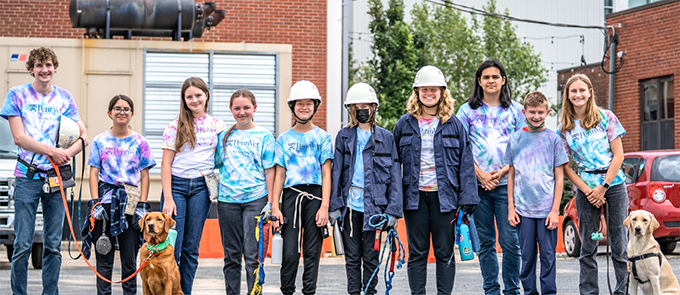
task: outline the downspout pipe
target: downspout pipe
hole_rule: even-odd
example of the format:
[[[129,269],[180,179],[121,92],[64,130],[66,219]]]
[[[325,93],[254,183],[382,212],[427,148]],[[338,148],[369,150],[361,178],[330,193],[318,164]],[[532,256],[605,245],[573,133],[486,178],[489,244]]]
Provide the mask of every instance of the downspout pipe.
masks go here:
[[[615,80],[616,60],[617,56],[616,53],[616,46],[618,42],[618,33],[614,27],[612,26],[613,31],[613,35],[609,37],[610,39],[610,57],[609,62],[610,60],[609,72],[612,74],[609,74],[609,95],[608,108],[610,111],[614,111],[614,84]]]

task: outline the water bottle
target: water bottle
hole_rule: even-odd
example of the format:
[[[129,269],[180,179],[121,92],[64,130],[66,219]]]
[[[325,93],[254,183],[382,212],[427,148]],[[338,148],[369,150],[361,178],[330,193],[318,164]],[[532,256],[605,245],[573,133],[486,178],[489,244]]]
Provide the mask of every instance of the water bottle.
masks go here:
[[[343,240],[343,235],[341,229],[341,227],[337,221],[336,222],[334,227],[333,225],[333,240],[335,252],[336,255],[345,255]]]
[[[170,245],[174,246],[173,247],[174,249],[177,236],[177,232],[175,228],[175,226],[173,226],[168,232],[168,237],[170,241]]]
[[[281,235],[280,230],[277,229],[273,231],[272,245],[271,252],[271,263],[274,264],[281,264],[282,262],[283,243],[283,239]]]
[[[459,243],[459,248],[461,259],[461,261],[465,261],[473,259],[474,257],[470,235],[469,229],[468,225],[464,223],[460,225],[460,231],[461,239]]]

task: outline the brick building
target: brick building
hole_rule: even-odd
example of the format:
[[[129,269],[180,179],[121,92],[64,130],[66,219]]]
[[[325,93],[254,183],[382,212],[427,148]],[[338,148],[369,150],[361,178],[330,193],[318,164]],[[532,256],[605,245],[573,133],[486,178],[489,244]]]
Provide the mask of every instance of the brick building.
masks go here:
[[[680,27],[680,0],[664,0],[609,14],[606,20],[607,26],[614,26],[619,34],[619,43],[616,50],[625,53],[625,64],[615,76],[614,93],[614,111],[628,132],[623,139],[624,152],[629,152],[654,149],[680,149],[680,114],[674,111],[680,109],[680,100],[673,94],[680,93],[680,83],[675,83],[675,78],[680,78]]]
[[[291,82],[303,79],[312,81],[317,85],[323,98],[327,97],[327,1],[323,0],[304,1],[300,0],[284,1],[263,1],[241,0],[232,1],[218,0],[210,0],[216,2],[218,9],[225,9],[227,17],[216,27],[205,33],[202,38],[194,41],[208,42],[279,44],[291,44],[293,49]],[[39,0],[18,1],[14,0],[0,0],[0,37],[49,38],[60,38],[81,39],[86,29],[73,29],[69,20],[69,1]],[[326,130],[327,123],[326,104],[322,104],[314,119],[315,124]]]
[[[558,75],[558,93],[562,93],[563,90],[566,83],[571,76],[578,74],[584,74],[590,79],[593,85],[597,105],[601,108],[608,108],[608,75],[602,71],[600,63],[591,64],[575,67],[559,70],[557,71]]]
[[[73,29],[69,13],[70,4],[88,1],[101,4],[107,1],[73,0],[0,0],[0,71],[7,76],[6,83],[0,83],[0,104],[10,87],[32,82],[19,56],[27,54],[32,48],[47,46],[53,48],[59,57],[60,65],[53,83],[72,92],[91,139],[111,126],[110,120],[103,120],[109,99],[120,92],[134,99],[137,111],[131,123],[133,129],[147,137],[157,162],[160,163],[162,130],[179,112],[179,87],[188,76],[199,76],[207,82],[211,90],[210,113],[232,125],[233,118],[228,108],[230,95],[238,88],[248,88],[255,93],[258,103],[255,121],[277,136],[291,127],[291,115],[286,102],[290,88],[296,80],[311,80],[318,88],[324,100],[314,118],[314,124],[329,132],[333,139],[341,126],[342,7],[340,1],[322,0],[301,1],[215,0],[217,9],[226,10],[226,18],[215,27],[204,31],[203,36],[189,41],[173,41],[169,38],[132,37],[129,41],[116,36],[113,40],[83,38],[86,29]],[[158,200],[160,196],[160,169],[151,170],[150,200]],[[162,1],[128,0],[152,11],[152,6]],[[176,0],[183,3],[187,1],[199,3],[204,0]]]

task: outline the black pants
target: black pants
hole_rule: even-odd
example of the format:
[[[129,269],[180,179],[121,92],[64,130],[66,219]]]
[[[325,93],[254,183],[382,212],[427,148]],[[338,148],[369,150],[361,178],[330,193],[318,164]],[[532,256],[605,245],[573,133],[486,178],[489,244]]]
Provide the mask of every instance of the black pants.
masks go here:
[[[349,218],[349,210],[347,210],[343,226],[344,230],[343,235],[345,254],[347,281],[347,290],[349,294],[360,294],[366,287],[371,276],[378,266],[379,260],[379,251],[374,251],[375,235],[375,231],[362,231],[364,214],[363,212],[353,211],[351,221]],[[376,294],[376,286],[378,282],[378,275],[376,275],[371,282],[370,286],[365,294]],[[350,221],[354,230],[351,237]],[[363,278],[362,275],[362,259],[363,261]]]
[[[300,254],[298,244],[298,235],[300,230],[304,229],[302,236],[302,242],[303,246],[302,251],[304,262],[304,271],[302,281],[303,283],[302,294],[315,294],[318,275],[318,270],[321,250],[323,241],[321,229],[316,224],[316,215],[321,205],[321,201],[316,199],[310,200],[303,196],[301,201],[302,205],[298,212],[297,224],[294,224],[296,207],[296,199],[300,193],[288,188],[283,190],[283,198],[281,208],[282,215],[287,218],[287,223],[282,226],[281,233],[283,240],[283,251],[282,264],[280,273],[281,285],[281,292],[285,295],[295,293],[295,281],[298,269]],[[320,198],[322,191],[321,186],[315,185],[296,185],[296,189],[310,193]]]
[[[102,234],[102,221],[99,220],[95,222],[95,227],[92,233],[95,246],[96,264],[96,270],[107,279],[111,280],[115,254],[115,245],[117,240],[119,247],[120,257],[122,270],[121,275],[121,280],[126,278],[134,273],[137,267],[137,255],[139,248],[139,231],[133,228],[132,216],[125,215],[129,227],[116,237],[111,237],[110,232],[110,223],[107,219],[105,232],[112,244],[112,248],[107,255],[102,255],[96,252],[96,242]],[[128,295],[132,295],[136,294],[137,288],[137,282],[136,277],[122,283],[123,294]],[[112,293],[111,288],[111,284],[97,277],[97,295],[107,295]],[[110,208],[111,204],[101,204],[104,208],[105,212],[110,212]]]
[[[455,210],[450,212],[440,213],[439,197],[437,192],[428,192],[420,191],[419,205],[417,210],[404,210],[404,215],[409,246],[409,256],[407,268],[408,278],[411,294],[425,294],[427,275],[427,263],[430,245],[430,233],[436,261],[436,273],[437,295],[451,294],[455,275],[455,262],[452,258],[455,241],[454,232],[455,226],[452,222],[456,216]]]

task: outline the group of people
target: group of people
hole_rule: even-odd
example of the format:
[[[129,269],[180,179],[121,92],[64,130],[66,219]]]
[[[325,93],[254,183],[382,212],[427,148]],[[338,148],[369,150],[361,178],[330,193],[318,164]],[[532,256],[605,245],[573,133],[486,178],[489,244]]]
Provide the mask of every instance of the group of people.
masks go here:
[[[254,287],[258,265],[257,216],[271,220],[272,228],[280,228],[283,241],[280,290],[284,295],[295,294],[300,252],[304,260],[302,294],[315,294],[324,229],[329,222],[343,228],[348,294],[376,294],[377,279],[369,280],[379,263],[379,252],[374,249],[375,231],[393,228],[403,215],[408,236],[408,281],[412,294],[425,294],[428,255],[431,244],[436,260],[437,294],[452,294],[455,272],[456,217],[461,213],[475,218],[480,246],[478,253],[485,294],[501,294],[496,247],[496,227],[503,252],[502,273],[505,294],[520,294],[520,281],[526,294],[538,294],[535,268],[538,244],[541,259],[540,294],[556,294],[555,261],[559,207],[565,175],[579,189],[576,196],[581,232],[580,294],[598,294],[596,252],[598,243],[589,237],[604,204],[609,205],[610,223],[608,229],[617,281],[616,294],[624,294],[627,281],[625,244],[627,238],[622,222],[627,213],[627,197],[620,168],[623,157],[621,137],[626,133],[614,113],[596,107],[592,84],[585,75],[574,75],[565,85],[560,123],[556,133],[543,126],[550,111],[546,97],[538,91],[527,94],[522,105],[513,101],[506,71],[500,62],[488,59],[476,70],[474,92],[454,117],[454,103],[443,72],[431,65],[417,71],[405,113],[391,132],[376,125],[379,99],[372,86],[360,82],[350,87],[344,103],[349,112],[349,124],[337,133],[334,145],[329,134],[311,122],[323,99],[313,82],[302,80],[292,86],[287,102],[294,118],[293,127],[276,137],[252,120],[258,104],[252,92],[244,88],[233,93],[228,104],[236,123],[230,127],[208,114],[210,95],[206,82],[194,76],[182,84],[179,116],[164,129],[161,168],[161,210],[176,221],[175,257],[179,266],[182,292],[190,295],[196,271],[200,238],[212,201],[216,199],[223,250],[226,294],[240,294],[242,258],[245,264],[248,293]],[[31,51],[26,67],[35,78],[34,82],[11,88],[0,111],[0,116],[7,118],[19,150],[15,177],[16,238],[12,260],[11,285],[13,294],[26,294],[28,257],[33,236],[36,208],[42,199],[45,247],[43,278],[44,294],[57,294],[61,260],[60,242],[64,210],[60,194],[42,191],[51,158],[57,166],[65,164],[89,143],[91,211],[94,223],[88,242],[95,242],[97,271],[110,280],[115,253],[98,242],[104,237],[118,242],[123,278],[135,273],[141,238],[136,223],[148,211],[149,169],[157,165],[146,139],[128,126],[134,115],[134,101],[126,95],[116,95],[110,100],[107,112],[113,126],[89,141],[71,94],[50,82],[59,64],[53,50],[43,47]],[[85,144],[64,149],[54,146],[61,115],[76,121]],[[97,294],[111,294],[111,284],[97,277]],[[123,294],[136,294],[135,279],[123,283]],[[570,156],[578,164],[578,174],[568,165]],[[378,227],[370,219],[378,214],[384,218]]]

